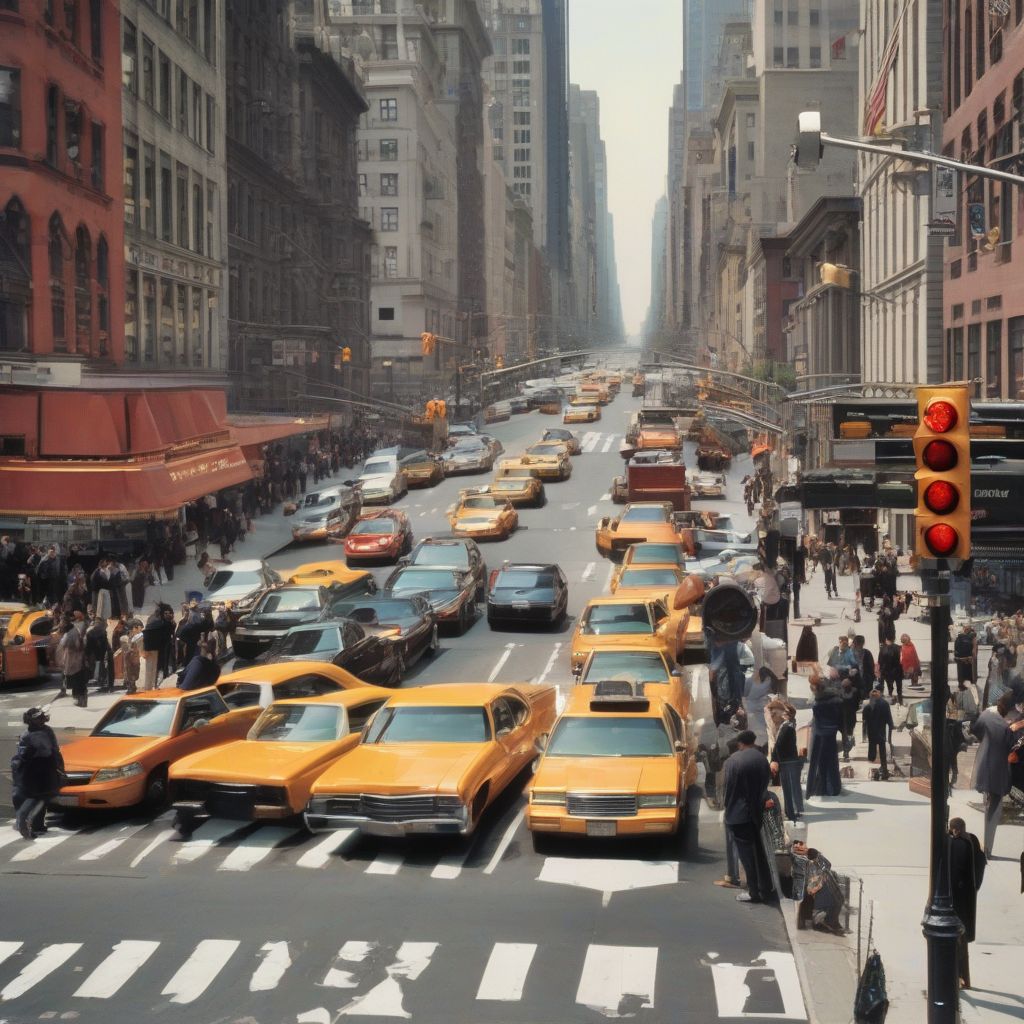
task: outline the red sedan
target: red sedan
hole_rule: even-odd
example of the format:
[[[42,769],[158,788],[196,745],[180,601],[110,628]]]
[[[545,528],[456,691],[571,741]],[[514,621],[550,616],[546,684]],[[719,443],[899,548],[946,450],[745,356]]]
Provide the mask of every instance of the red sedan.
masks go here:
[[[393,562],[411,550],[413,540],[411,526],[405,512],[391,508],[364,510],[343,543],[347,562]]]

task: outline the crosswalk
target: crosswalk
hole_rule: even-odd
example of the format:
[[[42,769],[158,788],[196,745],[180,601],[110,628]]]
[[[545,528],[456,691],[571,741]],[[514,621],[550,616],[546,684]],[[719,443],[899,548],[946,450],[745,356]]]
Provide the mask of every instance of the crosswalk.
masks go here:
[[[263,999],[279,990],[294,1005],[287,1018],[301,1024],[355,1017],[411,1018],[409,1005],[419,979],[430,972],[429,991],[445,990],[437,981],[454,972],[470,980],[475,1004],[508,1006],[528,999],[532,983],[538,990],[543,981],[538,975],[557,963],[562,997],[607,1018],[658,1019],[660,992],[678,983],[681,966],[675,951],[657,947],[581,942],[578,947],[523,941],[488,941],[477,944],[469,955],[461,941],[407,940],[390,943],[365,937],[312,943],[276,936],[198,938],[182,946],[152,938],[124,937],[112,942],[84,937],[39,945],[16,939],[0,940],[0,1004],[63,1006],[62,1019],[74,1019],[77,1009],[122,998],[154,1011],[153,996],[157,991],[168,1006],[194,1007],[210,995],[229,996],[240,1011],[248,998]],[[808,1020],[792,953],[768,950],[746,963],[725,963],[712,952],[700,960],[697,979],[714,998],[719,1018]],[[459,1009],[452,1007],[452,1019],[460,1019]]]
[[[622,434],[593,431],[586,431],[581,436],[581,453],[586,454],[598,452],[604,454],[618,449],[619,444],[623,438]]]

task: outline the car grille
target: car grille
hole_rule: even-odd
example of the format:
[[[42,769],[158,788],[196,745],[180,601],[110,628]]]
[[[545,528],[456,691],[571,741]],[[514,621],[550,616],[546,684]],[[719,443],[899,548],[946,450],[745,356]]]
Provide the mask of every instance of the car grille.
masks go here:
[[[285,806],[287,794],[283,787],[273,787],[226,783],[212,783],[199,780],[184,780],[174,785],[173,795],[175,800],[204,802],[208,813],[214,816],[237,820],[249,820],[253,817],[255,804]]]
[[[364,815],[372,820],[387,822],[399,822],[416,818],[431,817],[438,814],[437,802],[434,796],[415,795],[391,797],[363,794],[361,798],[361,810]]]
[[[631,817],[637,815],[637,801],[635,795],[601,795],[567,794],[567,811],[569,815],[585,817]]]
[[[65,786],[83,786],[89,784],[93,776],[93,772],[80,772],[70,771],[66,773]]]

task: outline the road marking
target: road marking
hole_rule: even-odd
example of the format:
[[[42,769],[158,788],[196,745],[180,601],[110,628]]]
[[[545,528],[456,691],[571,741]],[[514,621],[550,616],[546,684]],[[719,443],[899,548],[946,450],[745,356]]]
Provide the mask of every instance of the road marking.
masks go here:
[[[360,941],[348,941],[340,948],[336,959],[351,964],[356,964],[365,961],[376,947],[376,943]],[[357,988],[359,983],[351,971],[332,967],[325,976],[322,985],[326,987],[349,988]]]
[[[239,947],[241,942],[235,940],[209,939],[200,941],[193,952],[163,989],[161,994],[171,996],[171,1003],[188,1004],[198,998],[214,980]]]
[[[438,511],[438,507],[435,507],[430,509],[430,513],[435,515]]]
[[[12,862],[24,862],[37,859],[76,834],[72,831],[55,831],[51,829],[49,833],[41,836],[22,849],[12,857]]]
[[[339,1011],[339,1016],[351,1015],[408,1018],[412,1015],[404,1009],[402,981],[416,981],[429,964],[439,944],[431,942],[403,942],[397,950],[395,962],[386,967],[387,978],[363,995],[358,997]]]
[[[808,1020],[793,954],[783,952],[762,952],[758,958],[745,965],[712,961],[711,967],[719,1018],[741,1018]]]
[[[524,943],[495,943],[493,947],[476,995],[477,1000],[510,1001],[519,1001],[522,997],[525,981],[537,949],[536,944]]]
[[[491,859],[482,872],[487,875],[492,874],[499,864],[519,827],[522,823],[526,808],[521,808],[502,836],[500,841]]]
[[[580,506],[581,502],[570,502],[561,504],[561,509],[564,511],[570,511]]]
[[[6,941],[0,943],[0,965],[11,956],[15,954],[22,946],[24,942],[18,941]]]
[[[149,959],[161,944],[157,941],[139,940],[122,940],[114,945],[111,952],[92,972],[79,988],[74,992],[74,997],[85,998],[106,999],[116,994],[124,985]]]
[[[59,943],[43,947],[34,959],[22,969],[20,973],[0,993],[0,1002],[14,1000],[22,995],[70,959],[81,947],[83,943]]]
[[[609,1018],[631,1017],[644,1007],[653,1009],[658,951],[657,947],[636,947],[589,945],[575,1001]]]
[[[247,871],[268,857],[275,847],[298,834],[298,829],[281,827],[263,827],[253,834],[242,839],[219,866],[218,871]]]
[[[340,850],[359,834],[358,829],[343,829],[329,834],[299,858],[297,866],[304,868],[317,869],[324,867],[330,860],[332,855]]]
[[[166,842],[176,834],[175,828],[169,828],[159,834],[149,843],[143,849],[131,862],[130,867],[135,868],[156,848]]]
[[[15,843],[19,843],[24,841],[17,829],[13,827],[8,831],[7,827],[13,825],[9,820],[0,824],[0,848]]]
[[[285,973],[292,964],[288,943],[284,941],[264,943],[260,951],[263,955],[263,959],[251,977],[249,984],[249,991],[256,992],[272,990],[277,987]]]
[[[611,501],[612,500],[610,492],[601,496],[599,500],[601,502]]]
[[[608,569],[603,588],[605,592],[608,592],[616,566],[614,563],[609,563]]]
[[[592,578],[595,567],[595,562],[588,562],[581,576],[581,581],[588,581]]]
[[[149,827],[150,821],[119,826],[115,825],[106,827],[93,834],[92,838],[96,838],[105,834],[114,833],[113,837],[79,856],[79,861],[94,861],[99,860],[120,848],[131,837]]]
[[[678,883],[678,861],[613,860],[599,859],[546,857],[537,881],[559,884],[595,890],[602,894],[602,906],[607,907],[614,893]]]
[[[488,678],[488,682],[494,682],[503,667],[508,660],[515,646],[514,641],[506,644],[503,652],[496,663]]]
[[[562,642],[556,642],[543,671],[536,681],[539,684],[545,682],[548,676],[552,670],[558,658],[562,646]]]
[[[588,507],[587,512],[588,517],[591,517],[595,515],[597,510],[597,505],[593,505]]]
[[[426,517],[428,514],[427,510],[423,512],[420,512],[418,516],[420,518]]]
[[[614,439],[614,435],[609,435],[605,441],[602,447],[602,453],[608,453],[612,446]]]
[[[431,873],[431,877],[449,880],[459,877],[472,846],[472,843],[466,843],[463,851],[450,854],[440,859]]]
[[[197,828],[196,833],[203,833],[199,839],[190,839],[183,843],[174,855],[174,863],[191,863],[201,858],[222,840],[247,827],[239,822],[223,819],[211,818]]]
[[[393,852],[386,851],[379,854],[367,867],[364,873],[378,875],[396,875],[404,862],[404,855]]]
[[[581,445],[581,452],[586,453],[593,452],[602,435],[598,432],[587,431],[584,435]]]

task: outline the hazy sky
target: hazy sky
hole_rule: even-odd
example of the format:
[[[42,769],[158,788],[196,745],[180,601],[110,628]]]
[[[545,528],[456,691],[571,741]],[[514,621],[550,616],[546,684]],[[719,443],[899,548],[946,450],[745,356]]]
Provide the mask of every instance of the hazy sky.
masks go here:
[[[569,79],[583,88],[596,90],[600,97],[601,131],[607,147],[610,211],[614,215],[616,255],[626,332],[635,334],[642,325],[650,299],[651,220],[655,203],[664,191],[667,162],[668,116],[673,86],[678,82],[682,64],[681,1],[674,0],[569,0]]]

